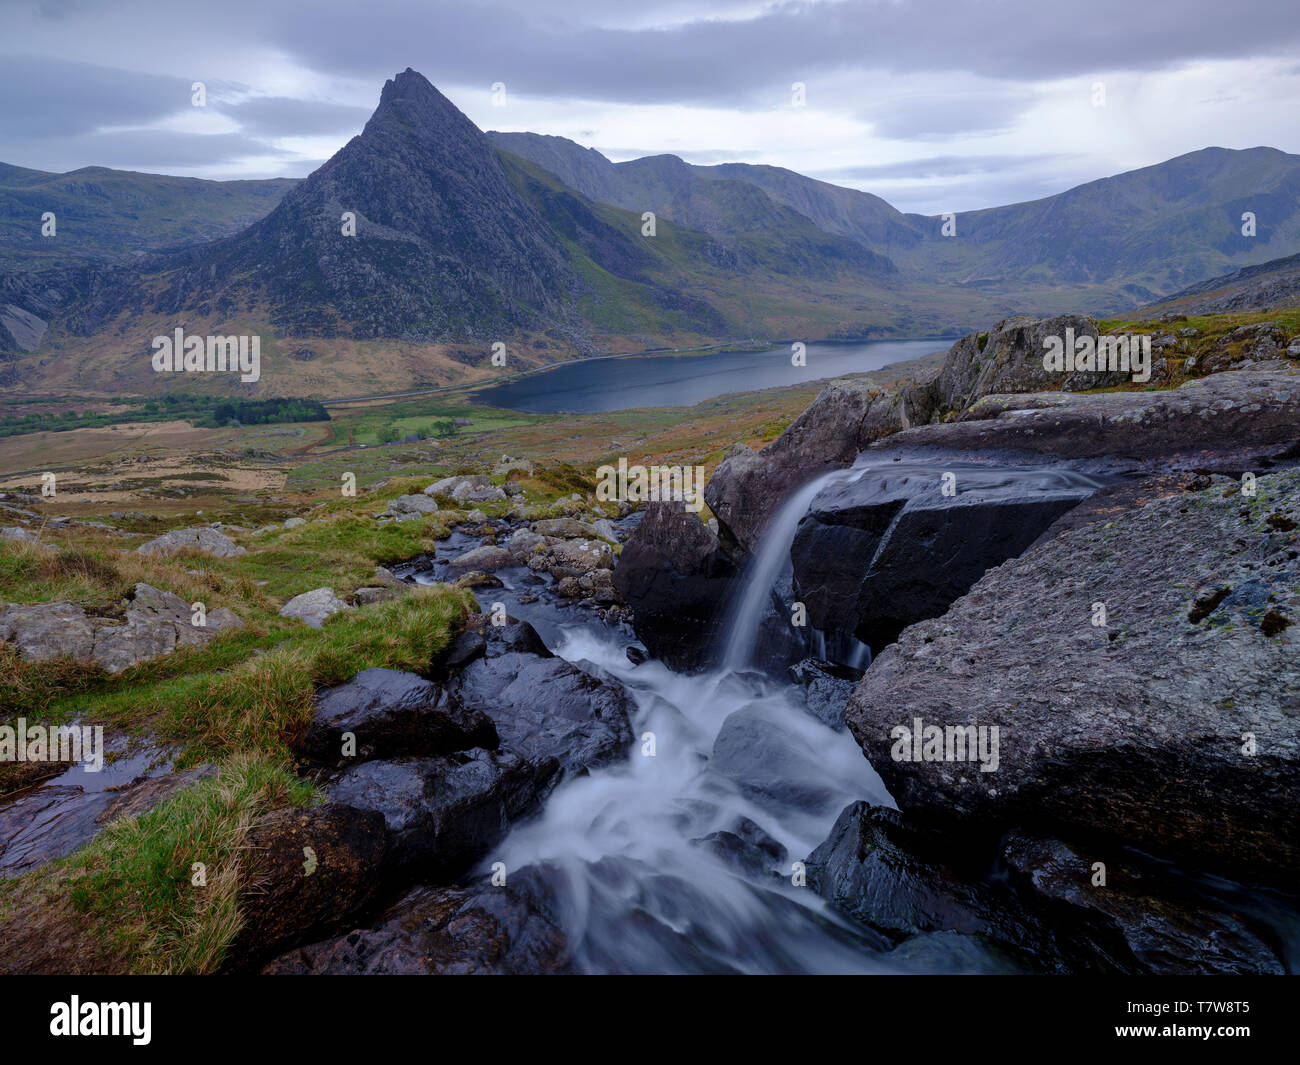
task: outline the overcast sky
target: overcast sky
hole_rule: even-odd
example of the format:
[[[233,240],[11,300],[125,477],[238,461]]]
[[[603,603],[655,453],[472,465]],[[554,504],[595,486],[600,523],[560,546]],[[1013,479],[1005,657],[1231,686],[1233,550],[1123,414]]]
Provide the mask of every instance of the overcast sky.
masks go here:
[[[618,160],[669,152],[700,163],[735,161],[768,163],[879,194],[903,210],[934,213],[1022,201],[1208,146],[1300,148],[1300,1],[1292,0],[818,0],[785,4],[745,0],[209,0],[0,0],[0,162],[59,172],[89,165],[216,178],[304,176],[358,132],[376,104],[383,81],[409,65],[424,74],[482,129],[525,130],[565,136]],[[206,83],[207,107],[190,104],[194,81]],[[493,83],[505,84],[504,107],[493,104]],[[792,97],[796,81],[806,87],[802,107]]]

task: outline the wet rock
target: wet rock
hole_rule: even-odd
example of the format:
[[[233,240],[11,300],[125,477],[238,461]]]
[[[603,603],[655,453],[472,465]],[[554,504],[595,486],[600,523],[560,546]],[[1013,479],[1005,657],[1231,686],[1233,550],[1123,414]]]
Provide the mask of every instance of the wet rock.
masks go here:
[[[828,778],[821,759],[813,746],[758,707],[748,707],[734,712],[726,718],[715,740],[712,761],[719,773],[735,782],[743,794],[754,800],[814,813],[827,813],[843,804],[845,792]]]
[[[224,969],[243,970],[255,961],[336,930],[374,898],[380,887],[386,844],[384,817],[377,811],[360,810],[336,802],[310,808],[287,808],[272,812],[250,827],[245,850],[246,869],[239,906],[245,922],[229,948]]]
[[[838,730],[843,729],[846,708],[855,686],[863,673],[859,670],[816,659],[805,659],[790,667],[788,675],[792,682],[803,688],[807,708],[810,713],[828,727]]]
[[[299,594],[288,601],[279,611],[280,616],[300,619],[313,628],[320,628],[327,618],[349,608],[347,603],[335,595],[332,588],[325,587]]]
[[[784,874],[788,858],[788,850],[749,818],[740,818],[731,830],[721,830],[691,841],[694,845],[704,847],[725,863],[744,875],[756,878],[762,878]]]
[[[1042,899],[1055,934],[1069,943],[1070,951],[1085,954],[1098,967],[1121,973],[1181,974],[1256,973],[1283,975],[1285,970],[1277,954],[1240,915],[1160,891],[1156,876],[1138,869],[1111,850],[1086,855],[1062,842],[1015,833],[1007,841],[1004,854],[1019,883]],[[1105,884],[1098,883],[1094,862],[1105,857]]]
[[[449,683],[448,692],[453,705],[484,712],[496,725],[503,748],[534,762],[556,759],[566,775],[584,772],[621,759],[633,740],[630,720],[632,701],[624,689],[611,679],[597,678],[563,659],[513,651],[499,652],[490,648],[490,656],[469,664]]]
[[[722,621],[737,570],[713,533],[693,514],[677,503],[649,503],[644,517],[625,544],[613,571],[613,585],[618,598],[633,610],[635,631],[650,653],[677,670],[702,667],[722,635]]]
[[[184,550],[192,550],[218,557],[232,557],[245,554],[247,549],[237,545],[223,534],[212,528],[201,526],[171,531],[138,547],[137,552],[141,554],[153,554],[169,556]]]
[[[555,782],[558,767],[554,761],[532,764],[511,753],[477,750],[430,759],[414,758],[367,762],[346,771],[328,791],[332,801],[382,813],[389,836],[388,865],[391,874],[403,878],[417,877],[449,882],[462,874],[501,840],[512,824],[534,811]]]
[[[465,631],[459,634],[448,646],[435,664],[435,671],[441,678],[461,669],[484,654],[486,649],[486,641],[479,632]]]
[[[346,683],[317,693],[311,722],[297,750],[314,759],[329,764],[410,755],[431,757],[476,747],[495,749],[498,745],[497,732],[491,720],[481,713],[449,705],[440,687],[414,674],[383,668],[370,668],[359,673]],[[353,737],[356,753],[350,756],[343,754],[345,733]]]
[[[557,926],[525,896],[510,886],[495,887],[485,878],[463,887],[445,888],[416,887],[387,909],[373,924],[334,939],[297,949],[265,965],[263,974],[496,974],[517,975],[566,972],[570,964],[565,938]]]
[[[0,877],[19,876],[36,867],[66,855],[90,842],[111,822],[125,816],[140,816],[184,787],[213,772],[210,767],[151,776],[150,757],[144,756],[97,773],[88,773],[82,768],[67,771],[55,780],[29,790],[0,805]]]
[[[1104,522],[1061,533],[989,572],[939,620],[911,626],[874,661],[853,695],[846,717],[849,728],[901,807],[916,815],[963,824],[1029,826],[1046,835],[1106,834],[1150,853],[1243,880],[1260,879],[1294,891],[1300,866],[1300,823],[1277,814],[1300,801],[1300,624],[1265,632],[1260,606],[1289,618],[1300,617],[1300,568],[1293,532],[1273,528],[1271,513],[1300,518],[1300,470],[1259,476],[1254,498],[1214,488],[1155,499]],[[982,729],[987,743],[998,729],[999,749],[992,772],[971,761],[911,760],[912,744],[898,748],[897,728],[913,729],[914,718],[929,726]],[[1246,589],[1257,586],[1234,607],[1223,602],[1194,621],[1193,605],[1218,589]],[[1108,613],[1096,624],[1098,602]]]
[[[808,885],[858,921],[896,941],[923,933],[947,931],[999,940],[1003,948],[1017,954],[1027,945],[1041,968],[1058,969],[1061,959],[1053,957],[1038,928],[1016,910],[1014,898],[990,885],[981,885],[948,866],[940,855],[960,850],[915,828],[898,812],[857,801],[841,812],[827,840],[807,859]]]
[[[480,570],[470,570],[459,577],[454,583],[454,587],[465,588],[499,588],[504,586],[501,579],[492,574],[486,573]]]
[[[791,548],[797,599],[806,605],[809,624],[821,630],[849,633],[875,649],[893,640],[906,625],[942,614],[955,599],[966,592],[985,571],[1022,552],[1059,517],[1090,495],[1090,489],[1050,488],[1007,479],[997,474],[964,473],[956,482],[956,495],[944,496],[940,490],[940,469],[929,474],[874,472],[846,485],[830,486],[818,494],[800,525]]]
[[[505,548],[487,545],[472,549],[450,560],[449,567],[452,572],[465,572],[475,570],[487,573],[518,564],[510,551]]]

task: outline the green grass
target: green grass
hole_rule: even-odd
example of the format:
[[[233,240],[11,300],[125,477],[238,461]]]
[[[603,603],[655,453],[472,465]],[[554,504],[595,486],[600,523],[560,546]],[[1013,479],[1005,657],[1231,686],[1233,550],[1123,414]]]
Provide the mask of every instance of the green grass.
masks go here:
[[[239,898],[244,887],[245,851],[249,828],[263,814],[284,806],[308,806],[321,799],[313,784],[299,779],[283,763],[245,754],[228,760],[215,775],[188,785],[141,816],[117,819],[82,850],[0,885],[0,922],[20,931],[19,952],[35,937],[66,938],[69,923],[107,960],[101,965],[141,974],[209,973],[217,971],[242,924]]]

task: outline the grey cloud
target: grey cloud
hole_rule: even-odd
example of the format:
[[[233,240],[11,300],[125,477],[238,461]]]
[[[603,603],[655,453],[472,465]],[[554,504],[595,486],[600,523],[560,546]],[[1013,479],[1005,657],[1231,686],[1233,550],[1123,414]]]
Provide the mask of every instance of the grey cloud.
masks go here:
[[[242,130],[253,136],[274,138],[278,137],[326,134],[345,134],[359,132],[371,113],[368,109],[324,102],[301,100],[283,97],[255,97],[234,103],[222,103],[217,106],[220,111],[239,123]]]
[[[879,2],[779,3],[748,19],[701,19],[678,26],[630,30],[528,15],[522,5],[474,7],[442,1],[366,12],[366,34],[358,34],[354,0],[312,0],[311,5],[281,4],[267,14],[267,32],[284,49],[309,65],[374,77],[412,65],[434,80],[488,86],[498,79],[520,94],[640,102],[690,102],[702,105],[785,106],[791,80],[809,84],[809,106],[816,106],[816,80],[829,74],[858,70],[965,72],[1001,80],[1030,81],[1089,76],[1116,69],[1150,71],[1199,59],[1291,54],[1300,40],[1300,23],[1289,0],[1245,0],[1227,7],[1213,0],[1187,0],[1175,17],[1166,5],[1135,5],[1129,0],[1094,0],[1085,8],[1023,0],[978,5],[961,0],[923,5]]]
[[[875,135],[895,139],[925,139],[944,138],[956,135],[989,134],[1014,128],[1016,121],[1034,102],[1035,94],[1025,90],[996,90],[940,94],[906,98],[857,112],[860,117],[872,123]]]
[[[163,172],[218,164],[227,165],[240,159],[266,157],[288,158],[292,154],[238,133],[208,135],[158,130],[134,130],[120,132],[87,134],[73,137],[49,138],[9,147],[19,153],[11,157],[28,167],[58,172],[94,165],[120,169],[142,169]],[[306,172],[297,165],[283,168],[286,177]]]
[[[103,126],[147,124],[190,106],[190,82],[177,78],[25,55],[0,56],[0,99],[7,101],[0,111],[0,136],[11,138],[61,137],[91,132]]]
[[[866,180],[881,178],[896,178],[911,179],[959,176],[1013,171],[1018,173],[1041,164],[1059,162],[1063,157],[1054,155],[1036,154],[1034,155],[937,156],[880,164],[868,164],[825,171],[809,171],[810,175],[829,181]]]

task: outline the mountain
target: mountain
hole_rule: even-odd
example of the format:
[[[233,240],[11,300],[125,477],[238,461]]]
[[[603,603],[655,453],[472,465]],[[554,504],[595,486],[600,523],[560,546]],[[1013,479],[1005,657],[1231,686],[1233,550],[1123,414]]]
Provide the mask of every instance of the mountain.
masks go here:
[[[0,163],[0,272],[64,265],[82,260],[131,256],[205,242],[234,234],[266,215],[297,182],[291,179],[216,181],[121,171],[92,166],[62,174],[27,169]],[[47,211],[55,215],[55,235],[42,236],[42,218]]]
[[[1300,253],[1249,267],[1201,282],[1143,309],[1138,313],[1153,317],[1163,313],[1208,314],[1253,310],[1269,311],[1300,308]]]
[[[1300,250],[1300,157],[1265,147],[1237,151],[1211,147],[1151,166],[1089,183],[1040,200],[958,214],[956,237],[942,237],[940,219],[899,212],[882,199],[774,167],[743,164],[693,166],[673,156],[657,156],[614,164],[595,151],[558,137],[496,132],[487,134],[498,146],[527,157],[592,198],[626,207],[657,202],[663,214],[685,225],[730,229],[729,218],[711,209],[708,183],[741,183],[762,191],[772,202],[800,213],[824,232],[849,238],[891,262],[907,279],[957,285],[977,285],[992,293],[1026,292],[1070,284],[1091,300],[1072,309],[1104,310],[1130,306],[1236,267]],[[1242,215],[1249,210],[1256,216],[1256,235],[1242,235]]]
[[[113,393],[213,387],[270,395],[340,396],[441,385],[499,374],[491,349],[504,341],[515,369],[599,353],[709,344],[959,334],[1017,313],[1121,312],[1209,276],[1300,249],[1300,158],[1270,149],[1208,149],[1031,202],[959,214],[956,237],[941,236],[939,219],[900,213],[882,199],[773,167],[734,164],[700,167],[667,154],[617,163],[562,138],[480,131],[421,75],[409,69],[387,82],[366,127],[307,179],[293,183],[215,183],[132,175],[94,182],[115,194],[91,197],[85,182],[39,172],[0,167],[0,187],[27,191],[53,184],[103,208],[95,238],[49,269],[0,270],[0,383]],[[258,334],[268,370],[256,385],[203,375],[179,379],[151,372],[151,339],[180,327],[191,334]],[[242,196],[262,196],[267,212],[238,232],[193,244],[196,233],[231,227]],[[1241,237],[1239,216],[1256,211],[1257,236]]]

